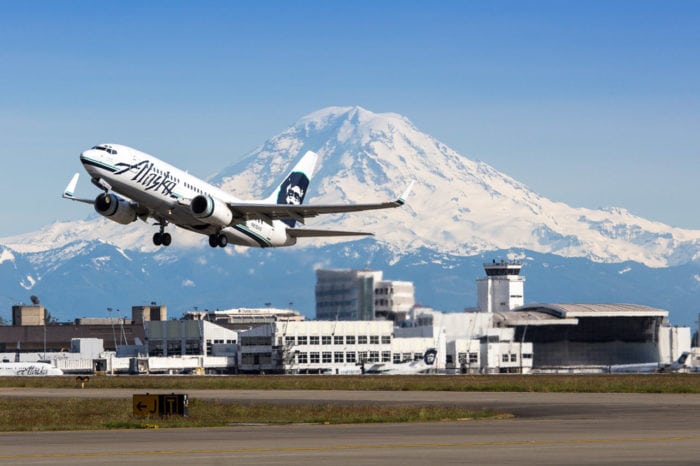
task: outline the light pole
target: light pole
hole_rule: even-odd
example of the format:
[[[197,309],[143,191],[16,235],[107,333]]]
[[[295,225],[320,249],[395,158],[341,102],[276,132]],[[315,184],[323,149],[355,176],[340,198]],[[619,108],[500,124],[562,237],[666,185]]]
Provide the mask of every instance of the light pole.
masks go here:
[[[112,317],[112,313],[113,309],[110,307],[108,307],[107,310],[110,316],[110,320],[112,329],[114,344],[114,350],[116,353],[117,344],[116,339],[116,335],[114,326],[114,322]]]

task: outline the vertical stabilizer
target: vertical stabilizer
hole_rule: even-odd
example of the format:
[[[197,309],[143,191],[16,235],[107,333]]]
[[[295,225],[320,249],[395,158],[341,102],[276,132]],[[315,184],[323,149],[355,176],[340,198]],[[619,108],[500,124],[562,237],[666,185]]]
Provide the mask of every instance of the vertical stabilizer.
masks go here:
[[[266,201],[268,203],[299,205],[303,203],[318,158],[317,154],[308,150],[285,178],[277,187]],[[291,219],[287,219],[282,221],[292,229],[295,224],[295,220]]]

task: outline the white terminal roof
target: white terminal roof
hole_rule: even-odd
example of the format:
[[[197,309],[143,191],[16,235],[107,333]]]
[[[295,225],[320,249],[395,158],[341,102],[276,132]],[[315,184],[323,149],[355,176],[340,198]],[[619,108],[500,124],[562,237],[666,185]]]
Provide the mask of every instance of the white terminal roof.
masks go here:
[[[508,326],[531,325],[578,325],[578,318],[603,317],[653,317],[664,318],[668,317],[668,311],[647,306],[631,304],[559,304],[537,303],[522,306],[508,312],[495,313],[494,317],[496,321]]]

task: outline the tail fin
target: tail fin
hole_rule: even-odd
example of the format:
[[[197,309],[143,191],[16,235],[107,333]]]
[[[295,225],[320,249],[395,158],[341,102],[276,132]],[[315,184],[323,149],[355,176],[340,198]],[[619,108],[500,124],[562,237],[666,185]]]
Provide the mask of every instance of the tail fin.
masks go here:
[[[275,204],[286,204],[299,205],[303,203],[318,158],[317,154],[308,150],[285,178],[265,201],[266,203]],[[287,218],[284,222],[292,229],[295,225],[295,220]]]
[[[434,348],[430,348],[425,352],[424,357],[424,361],[426,365],[431,366],[435,364],[435,362],[437,354],[437,350]]]

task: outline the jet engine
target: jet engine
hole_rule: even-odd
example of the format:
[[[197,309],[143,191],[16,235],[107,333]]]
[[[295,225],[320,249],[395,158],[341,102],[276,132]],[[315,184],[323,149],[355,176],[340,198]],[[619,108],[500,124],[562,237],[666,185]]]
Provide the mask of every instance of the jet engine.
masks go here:
[[[137,217],[136,211],[133,205],[128,201],[112,193],[102,193],[96,197],[94,205],[95,210],[101,215],[106,217],[111,220],[124,225],[128,224],[135,221]]]
[[[223,227],[228,226],[231,222],[233,218],[233,214],[227,205],[223,202],[210,196],[198,195],[191,200],[190,209],[195,217],[208,224]]]

